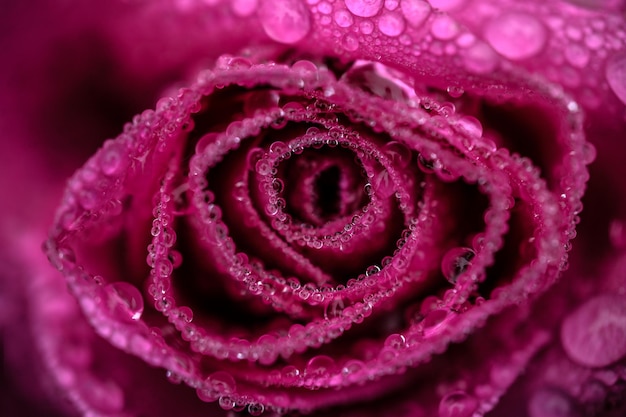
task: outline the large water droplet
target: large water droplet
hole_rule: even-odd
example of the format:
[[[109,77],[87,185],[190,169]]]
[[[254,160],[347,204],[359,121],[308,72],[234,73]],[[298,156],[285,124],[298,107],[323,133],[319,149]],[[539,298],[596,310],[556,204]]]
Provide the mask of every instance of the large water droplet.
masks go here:
[[[442,272],[444,276],[450,283],[455,284],[459,276],[471,265],[471,261],[474,257],[475,253],[471,248],[459,247],[458,248],[454,248],[448,251],[444,256],[441,263]]]
[[[344,28],[349,27],[353,24],[354,20],[353,15],[346,10],[341,9],[343,10],[339,10],[334,13],[334,20],[336,24],[340,27]]]
[[[234,0],[230,3],[233,10],[238,16],[245,17],[251,15],[256,9],[258,4],[258,0]]]
[[[444,11],[449,11],[457,8],[461,6],[467,0],[429,0],[430,3],[433,8],[438,9]]]
[[[279,42],[289,44],[295,43],[303,39],[309,32],[311,27],[310,16],[308,11],[304,4],[299,0],[261,0],[261,4],[258,11],[261,23],[264,30],[269,37]]]
[[[478,401],[473,397],[462,391],[458,391],[449,394],[443,397],[439,405],[439,417],[471,417],[478,407]]]
[[[402,13],[408,22],[410,26],[418,27],[422,25],[429,16],[431,12],[431,6],[427,2],[420,0],[402,0],[401,5],[400,3]]]
[[[431,32],[435,38],[442,40],[449,40],[455,37],[459,32],[459,26],[454,19],[447,15],[438,15],[432,22],[431,28]]]
[[[354,15],[362,17],[371,17],[375,15],[382,9],[384,1],[382,0],[345,0],[346,7],[351,11]]]
[[[571,400],[563,393],[553,388],[544,388],[534,392],[528,405],[528,413],[530,417],[577,417],[579,414],[574,407]]]
[[[405,22],[403,18],[400,14],[396,13],[387,13],[380,17],[378,22],[378,26],[381,33],[390,37],[396,37],[403,33],[405,29]]]
[[[567,61],[571,64],[576,67],[581,68],[585,67],[588,63],[590,58],[590,54],[587,48],[585,48],[578,44],[574,43],[567,46],[565,50],[565,57]]]
[[[594,367],[602,367],[617,361],[626,356],[626,297],[618,295],[609,294],[597,296],[588,301],[564,320],[561,330],[561,340],[564,350],[572,360],[585,366]]]
[[[117,282],[107,285],[106,290],[108,294],[108,306],[111,312],[120,318],[125,319],[139,320],[140,319],[144,309],[144,303],[143,298],[139,290],[134,286],[126,282]]]
[[[540,52],[546,42],[547,37],[547,33],[546,29],[541,22],[534,17],[524,13],[507,13],[496,17],[489,22],[485,30],[485,38],[490,45],[499,53],[504,57],[515,60],[525,59],[533,56]]]
[[[620,100],[626,105],[626,54],[621,54],[613,57],[608,61],[606,68],[606,79],[611,89]]]
[[[336,366],[335,362],[331,357],[323,355],[314,356],[308,363],[305,369],[305,375],[308,377],[312,377],[317,378],[321,377],[328,376],[335,371]]]
[[[498,63],[498,58],[493,49],[483,42],[477,42],[464,51],[464,64],[468,71],[478,74],[485,74],[494,70]]]
[[[620,219],[615,219],[610,222],[609,228],[609,239],[612,245],[616,248],[621,249],[626,247],[626,223]]]

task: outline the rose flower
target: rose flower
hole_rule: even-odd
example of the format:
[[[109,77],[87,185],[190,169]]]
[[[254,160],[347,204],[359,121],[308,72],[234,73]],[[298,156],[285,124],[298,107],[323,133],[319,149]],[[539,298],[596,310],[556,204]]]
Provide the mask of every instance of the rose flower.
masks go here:
[[[4,43],[2,141],[4,219],[0,309],[5,367],[3,404],[8,415],[111,416],[457,416],[623,416],[626,412],[626,188],[623,181],[626,87],[626,26],[622,1],[570,0],[550,3],[470,0],[296,0],[170,1],[83,5],[78,2],[7,6]]]

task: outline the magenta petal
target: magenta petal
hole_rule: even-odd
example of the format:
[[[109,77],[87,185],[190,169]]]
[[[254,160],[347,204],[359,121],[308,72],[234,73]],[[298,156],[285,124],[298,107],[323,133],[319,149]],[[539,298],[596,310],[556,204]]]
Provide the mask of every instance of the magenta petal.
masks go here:
[[[625,354],[623,250],[626,240],[623,170],[625,29],[622,2],[570,0],[555,3],[463,0],[341,1],[112,2],[92,12],[77,4],[68,12],[44,3],[18,25],[6,25],[9,54],[25,52],[19,61],[46,72],[2,68],[12,82],[3,87],[2,153],[9,156],[1,184],[9,221],[2,223],[2,240],[19,243],[7,256],[26,286],[12,284],[3,272],[2,331],[14,335],[24,314],[30,333],[10,340],[11,371],[42,382],[33,388],[33,405],[89,415],[188,415],[273,414],[443,416],[516,415],[538,417],[552,414],[618,416],[624,409]],[[64,173],[105,138],[118,132],[70,178],[43,250],[58,273],[42,264],[37,237],[51,216],[49,196],[59,190]],[[20,36],[50,16],[58,23],[36,41]],[[131,118],[163,93],[155,108]],[[52,76],[59,64],[68,64],[63,76]],[[11,6],[8,16],[22,16],[20,6]],[[13,298],[25,293],[26,308]]]

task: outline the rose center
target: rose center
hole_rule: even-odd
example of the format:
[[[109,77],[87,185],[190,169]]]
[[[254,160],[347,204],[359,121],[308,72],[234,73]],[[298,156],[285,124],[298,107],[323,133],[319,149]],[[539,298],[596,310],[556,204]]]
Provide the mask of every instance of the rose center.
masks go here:
[[[320,172],[315,182],[315,192],[317,199],[316,205],[317,207],[319,216],[323,219],[331,220],[341,214],[345,205],[342,206],[340,196],[340,187],[341,173],[339,167],[335,166],[332,166]]]
[[[310,224],[318,227],[354,213],[367,203],[368,199],[365,189],[366,180],[362,172],[362,166],[355,162],[355,154],[348,150],[336,149],[312,149],[304,152],[286,163],[279,172],[279,176],[284,178],[286,206],[285,210],[300,222]]]

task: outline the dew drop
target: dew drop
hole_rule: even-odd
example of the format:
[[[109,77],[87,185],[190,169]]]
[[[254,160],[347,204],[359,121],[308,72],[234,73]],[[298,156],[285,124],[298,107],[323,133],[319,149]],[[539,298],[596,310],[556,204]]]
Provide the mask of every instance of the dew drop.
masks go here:
[[[366,21],[362,21],[359,26],[360,28],[360,30],[363,34],[368,35],[372,33],[374,29],[374,26],[372,22],[368,20],[364,20]]]
[[[352,26],[353,22],[354,22],[353,15],[349,12],[347,10],[341,9],[342,10],[337,10],[334,14],[334,20],[336,24],[340,27],[344,28]]]
[[[342,44],[347,51],[356,51],[359,47],[359,42],[357,38],[353,35],[351,34],[346,34],[342,40]]]
[[[464,64],[468,71],[478,74],[485,74],[493,71],[496,67],[498,63],[497,55],[493,49],[483,42],[477,42],[464,51]]]
[[[124,172],[131,162],[128,156],[127,151],[123,145],[116,142],[109,142],[102,150],[99,158],[100,166],[104,174],[110,176],[114,176]]]
[[[399,142],[393,141],[387,143],[383,146],[383,150],[387,156],[389,156],[391,160],[395,167],[399,168],[403,168],[408,166],[411,162],[412,154],[411,150],[406,146]]]
[[[611,89],[620,100],[622,103],[626,104],[626,54],[620,54],[610,58],[607,64],[605,73],[606,79]]]
[[[235,402],[231,397],[227,396],[221,396],[218,402],[220,407],[225,410],[232,410],[235,406]]]
[[[378,27],[381,32],[385,35],[391,37],[396,37],[403,33],[405,29],[405,22],[403,18],[400,14],[394,13],[387,13],[379,18],[378,23]]]
[[[435,172],[435,163],[434,159],[430,159],[425,157],[424,155],[420,153],[417,158],[418,166],[422,172],[426,173],[427,174],[431,174]]]
[[[578,417],[578,413],[574,407],[571,400],[563,393],[553,388],[542,388],[533,393],[528,405],[528,411],[529,417]]]
[[[508,13],[498,16],[491,20],[487,25],[485,31],[485,38],[490,45],[499,53],[505,57],[514,60],[519,60],[531,57],[539,53],[545,44],[547,39],[547,32],[542,23],[533,16],[523,13]]]
[[[572,65],[576,67],[581,68],[585,67],[588,63],[590,58],[590,54],[588,50],[580,45],[574,43],[567,46],[565,50],[565,57],[568,62]]]
[[[210,389],[216,392],[221,395],[226,395],[231,394],[235,391],[236,387],[236,383],[233,377],[228,373],[223,371],[219,371],[212,374],[207,378],[206,382],[209,386]]]
[[[429,0],[430,3],[433,8],[438,9],[442,11],[448,11],[453,10],[461,6],[465,3],[466,0]]]
[[[267,35],[274,40],[282,43],[291,44],[295,43],[301,40],[309,33],[311,26],[310,16],[308,10],[300,0],[260,0],[261,2],[258,12],[262,26]]]
[[[414,27],[418,27],[422,25],[431,14],[431,7],[426,1],[418,0],[402,0],[400,5],[402,13],[409,24]]]
[[[427,332],[430,334],[437,332],[437,330],[441,328],[441,325],[447,321],[447,319],[451,317],[451,313],[449,310],[441,308],[442,309],[436,309],[431,311],[424,316],[424,319],[421,323],[425,332]]]
[[[389,197],[395,193],[396,189],[394,184],[390,176],[388,171],[386,169],[376,174],[372,181],[374,191],[379,198],[384,199]]]
[[[406,346],[406,340],[404,336],[400,334],[390,334],[386,339],[383,346],[399,350],[405,348]]]
[[[252,416],[260,416],[264,411],[264,405],[260,403],[252,403],[248,405],[248,413]]]
[[[235,14],[241,17],[245,17],[251,15],[256,9],[258,4],[258,0],[234,0],[230,3]]]
[[[615,219],[611,221],[609,228],[609,239],[612,245],[616,248],[621,249],[626,247],[626,223],[620,219]]]
[[[598,50],[599,49],[603,46],[604,42],[603,38],[599,35],[594,33],[591,33],[586,36],[584,41],[586,45],[590,48],[594,50]]]
[[[447,15],[443,14],[437,16],[432,22],[431,28],[431,32],[436,39],[445,40],[449,40],[454,38],[459,32],[459,26],[455,20]]]
[[[134,286],[126,282],[116,282],[106,286],[105,289],[108,295],[108,308],[118,317],[124,319],[138,320],[140,319],[144,309],[144,303],[143,298],[139,290]]]
[[[308,377],[322,377],[330,375],[335,370],[336,366],[335,361],[331,357],[323,355],[319,355],[313,357],[306,366],[305,371],[305,375]]]
[[[478,401],[473,397],[462,391],[458,391],[449,394],[443,397],[439,405],[439,417],[471,417],[478,407]]]
[[[350,12],[357,16],[364,17],[370,17],[374,16],[381,10],[383,6],[384,0],[345,0],[346,6]]]
[[[483,128],[481,122],[476,118],[472,116],[463,116],[456,122],[460,126],[473,137],[481,137],[483,133]]]
[[[442,260],[441,265],[442,272],[444,276],[450,283],[455,284],[459,276],[471,265],[471,261],[474,257],[475,253],[472,249],[464,247],[458,247],[450,250],[445,254]]]
[[[564,350],[572,360],[584,366],[595,367],[606,366],[626,356],[626,297],[618,295],[606,294],[592,298],[571,314],[564,320],[561,330],[561,340]]]
[[[452,86],[448,86],[446,90],[449,95],[454,98],[458,98],[462,96],[464,94],[464,90],[462,87]]]

